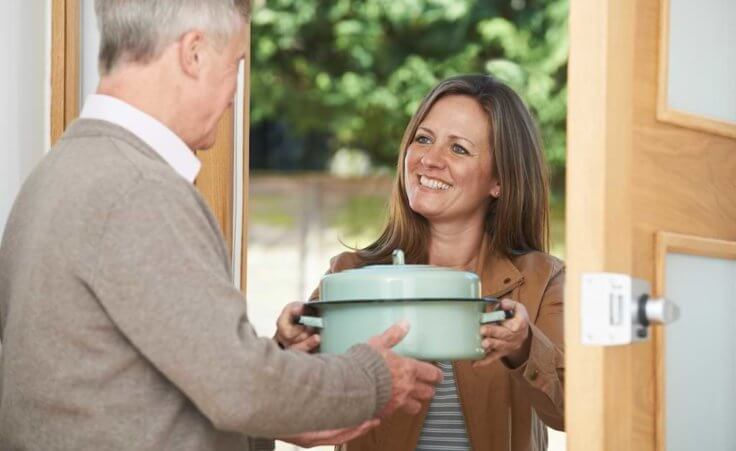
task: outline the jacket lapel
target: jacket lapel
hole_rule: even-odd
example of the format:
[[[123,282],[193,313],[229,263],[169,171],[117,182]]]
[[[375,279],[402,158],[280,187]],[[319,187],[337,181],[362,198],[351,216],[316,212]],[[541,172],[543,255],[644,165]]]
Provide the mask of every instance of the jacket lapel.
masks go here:
[[[491,255],[486,257],[480,263],[481,270],[479,274],[481,281],[481,291],[484,296],[490,296],[499,298],[509,293],[524,282],[524,277],[508,258],[504,256]]]

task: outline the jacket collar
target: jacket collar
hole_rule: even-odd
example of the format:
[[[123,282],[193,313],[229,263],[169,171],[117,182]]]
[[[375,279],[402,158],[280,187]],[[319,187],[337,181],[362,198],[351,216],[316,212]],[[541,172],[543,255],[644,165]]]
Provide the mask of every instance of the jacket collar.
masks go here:
[[[500,297],[507,294],[524,282],[524,277],[508,257],[498,255],[487,255],[480,262],[480,269],[479,274],[481,281],[482,295],[487,296]]]

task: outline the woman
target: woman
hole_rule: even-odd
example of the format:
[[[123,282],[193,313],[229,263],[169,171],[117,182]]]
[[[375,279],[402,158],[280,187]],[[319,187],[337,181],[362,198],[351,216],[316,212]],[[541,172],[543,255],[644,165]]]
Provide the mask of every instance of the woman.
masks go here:
[[[483,295],[502,298],[501,308],[515,311],[515,316],[501,324],[481,326],[482,344],[488,356],[481,361],[438,362],[445,376],[431,403],[415,416],[400,414],[383,420],[379,426],[342,446],[349,451],[378,450],[384,451],[431,450],[546,450],[546,430],[543,423],[560,430],[564,428],[563,293],[563,262],[547,254],[549,231],[548,180],[539,135],[531,115],[515,92],[490,76],[474,75],[451,78],[440,83],[426,96],[408,125],[402,141],[387,226],[376,242],[358,252],[340,254],[331,261],[330,273],[374,263],[389,263],[393,249],[404,249],[408,263],[423,263],[477,272],[481,278]],[[283,345],[308,350],[315,347],[319,339],[291,321],[301,310],[301,304],[287,306],[279,319],[277,338]]]

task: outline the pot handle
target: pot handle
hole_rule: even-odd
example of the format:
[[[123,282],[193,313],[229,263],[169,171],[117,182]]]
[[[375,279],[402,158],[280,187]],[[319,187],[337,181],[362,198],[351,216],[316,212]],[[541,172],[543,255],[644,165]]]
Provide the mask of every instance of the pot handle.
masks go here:
[[[515,315],[513,311],[496,310],[495,311],[483,313],[481,320],[481,324],[486,324],[499,323],[511,318]]]
[[[305,316],[300,316],[296,319],[296,323],[310,327],[317,328],[323,328],[323,319],[319,317]]]

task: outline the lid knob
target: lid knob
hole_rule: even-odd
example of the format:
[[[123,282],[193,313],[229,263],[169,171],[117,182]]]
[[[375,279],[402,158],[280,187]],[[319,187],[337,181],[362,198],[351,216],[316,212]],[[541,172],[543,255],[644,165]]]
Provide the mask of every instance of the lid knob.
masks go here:
[[[400,249],[395,249],[392,254],[393,262],[394,265],[404,265],[405,263],[405,257],[404,252]]]

